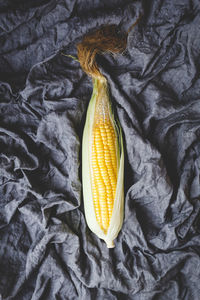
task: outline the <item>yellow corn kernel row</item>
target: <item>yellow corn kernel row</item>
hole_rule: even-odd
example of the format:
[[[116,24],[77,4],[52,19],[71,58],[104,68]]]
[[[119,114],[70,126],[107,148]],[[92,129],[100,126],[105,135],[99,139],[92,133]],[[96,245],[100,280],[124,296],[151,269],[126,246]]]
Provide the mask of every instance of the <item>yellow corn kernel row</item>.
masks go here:
[[[115,131],[112,122],[108,116],[105,118],[100,118],[100,120],[94,124],[93,128],[92,143],[92,189],[93,201],[95,212],[96,219],[99,225],[105,234],[107,232],[110,222],[112,214],[115,197],[117,181],[117,168],[116,143],[117,139]]]

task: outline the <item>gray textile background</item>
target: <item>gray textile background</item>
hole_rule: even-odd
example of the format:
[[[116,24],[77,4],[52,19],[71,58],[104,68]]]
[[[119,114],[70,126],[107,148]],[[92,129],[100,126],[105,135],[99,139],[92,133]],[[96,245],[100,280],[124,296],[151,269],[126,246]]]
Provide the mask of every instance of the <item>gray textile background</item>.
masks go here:
[[[103,299],[150,300],[199,300],[200,286],[200,181],[200,4],[199,0],[157,0],[153,1],[103,0],[99,1],[41,0],[0,1],[0,183],[0,299],[27,300]],[[124,133],[126,162],[125,167],[125,216],[122,230],[116,241],[116,247],[112,250],[107,249],[105,243],[98,239],[86,226],[83,210],[81,188],[81,140],[87,106],[92,92],[91,80],[83,73],[78,62],[61,55],[61,51],[76,56],[76,44],[86,32],[103,24],[118,24],[120,29],[126,30],[136,20],[140,13],[144,14],[138,25],[129,33],[127,49],[123,55],[100,57],[99,63],[110,84],[111,93]]]

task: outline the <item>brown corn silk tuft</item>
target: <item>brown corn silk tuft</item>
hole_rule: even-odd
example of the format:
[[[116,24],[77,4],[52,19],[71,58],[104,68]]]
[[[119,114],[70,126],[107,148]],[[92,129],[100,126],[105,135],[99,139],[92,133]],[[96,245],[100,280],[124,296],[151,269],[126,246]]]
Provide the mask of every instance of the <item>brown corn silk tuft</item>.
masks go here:
[[[77,45],[78,53],[78,58],[82,68],[87,74],[93,78],[100,78],[105,77],[101,73],[98,67],[95,59],[97,54],[101,54],[106,52],[113,53],[118,53],[124,51],[126,47],[127,41],[127,34],[119,34],[118,30],[116,25],[107,25],[109,26],[104,26],[94,32],[90,33],[83,38],[82,42]]]
[[[102,231],[106,234],[111,220],[115,196],[119,166],[117,160],[118,139],[115,125],[110,112],[110,102],[108,94],[108,88],[107,81],[99,69],[96,62],[96,55],[107,52],[112,53],[118,53],[125,50],[127,42],[127,35],[118,34],[117,26],[113,25],[105,26],[87,35],[83,38],[82,42],[77,45],[78,53],[78,58],[82,68],[93,80],[97,82],[97,92],[92,135],[92,145],[88,145],[91,149],[91,154],[92,196],[96,219]]]

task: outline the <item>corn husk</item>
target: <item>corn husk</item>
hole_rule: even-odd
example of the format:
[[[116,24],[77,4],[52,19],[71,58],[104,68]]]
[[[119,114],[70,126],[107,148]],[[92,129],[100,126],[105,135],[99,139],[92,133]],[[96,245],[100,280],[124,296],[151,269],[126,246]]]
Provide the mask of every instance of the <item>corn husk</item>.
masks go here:
[[[119,123],[114,115],[108,93],[106,80],[102,85],[101,79],[94,79],[93,93],[88,107],[85,125],[83,134],[82,147],[82,171],[83,193],[84,207],[86,219],[88,225],[91,231],[106,242],[108,248],[114,247],[114,240],[117,236],[122,226],[124,214],[124,157],[123,142],[122,131]],[[101,101],[101,110],[109,110],[109,115],[115,129],[117,141],[116,145],[117,157],[117,161],[118,171],[116,192],[112,214],[108,229],[106,233],[102,230],[96,219],[95,212],[94,204],[92,193],[92,183],[91,178],[92,174],[91,165],[92,137],[93,125],[95,121],[95,110],[97,106],[97,101]],[[99,96],[104,98],[103,100],[98,98]],[[103,94],[101,93],[103,88]]]

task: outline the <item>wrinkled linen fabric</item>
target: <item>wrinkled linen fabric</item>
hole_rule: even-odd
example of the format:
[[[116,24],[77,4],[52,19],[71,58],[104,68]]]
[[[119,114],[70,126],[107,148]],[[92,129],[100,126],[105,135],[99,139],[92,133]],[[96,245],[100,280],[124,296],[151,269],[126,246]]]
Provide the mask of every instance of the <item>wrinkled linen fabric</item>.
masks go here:
[[[200,4],[198,0],[136,1],[117,0],[103,1],[35,0],[5,1],[0,1],[0,211],[0,299],[27,300],[81,299],[172,300],[199,300],[200,286],[200,181],[200,42]],[[98,57],[98,63],[109,82],[111,97],[123,129],[125,150],[125,210],[123,226],[114,249],[107,249],[106,244],[89,230],[85,221],[81,186],[81,142],[87,107],[92,91],[92,82],[82,71],[78,62],[61,54],[77,55],[75,46],[84,34],[104,24],[117,24],[120,30],[127,30],[137,19],[142,14],[139,24],[129,31],[126,51],[119,55]]]

